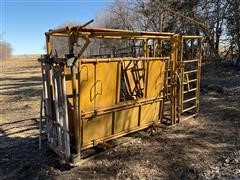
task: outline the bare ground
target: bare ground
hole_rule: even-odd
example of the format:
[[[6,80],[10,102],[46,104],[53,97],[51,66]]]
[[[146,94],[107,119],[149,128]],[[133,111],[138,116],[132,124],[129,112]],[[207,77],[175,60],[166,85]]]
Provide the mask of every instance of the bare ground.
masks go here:
[[[127,178],[134,179],[229,179],[240,178],[240,71],[235,69],[229,64],[213,65],[215,64],[204,65],[203,68],[201,102],[200,114],[197,118],[182,122],[174,126],[159,128],[154,136],[144,136],[140,135],[136,140],[116,147],[92,160],[90,160],[77,167],[59,163],[57,156],[47,147],[45,139],[41,152],[38,148],[38,122],[41,87],[41,79],[40,68],[35,56],[28,56],[15,58],[11,60],[1,62],[1,94],[0,99],[1,103],[0,136],[0,179],[43,179],[47,178],[60,179],[125,179]]]

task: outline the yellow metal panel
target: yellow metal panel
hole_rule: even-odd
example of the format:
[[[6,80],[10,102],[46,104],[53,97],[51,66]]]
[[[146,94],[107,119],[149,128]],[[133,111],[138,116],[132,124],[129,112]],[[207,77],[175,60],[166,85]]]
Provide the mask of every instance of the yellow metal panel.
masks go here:
[[[124,131],[131,130],[129,129],[134,128],[138,126],[138,117],[139,107],[134,107],[129,109],[118,111],[115,113],[114,126],[114,133],[118,133]]]
[[[94,77],[94,64],[82,64],[80,70],[80,79],[81,83],[80,88],[80,99],[81,99],[80,103],[81,111],[86,112],[84,111],[89,111],[94,109],[94,101],[90,99],[91,90],[95,82]]]
[[[164,81],[165,65],[165,61],[150,61],[149,64],[148,76],[147,93],[147,97],[149,98],[154,97],[158,97],[162,94],[160,94],[161,90],[163,90],[164,86]]]
[[[66,93],[68,101],[68,104],[69,102],[72,106],[73,102],[72,95],[73,94],[72,89],[72,82],[71,71],[70,67],[65,66],[64,71],[66,79],[65,82],[66,80]],[[74,72],[75,70],[76,78],[76,93],[78,90],[78,67],[75,67]]]
[[[81,105],[80,104],[81,108],[82,111],[86,111],[93,110],[94,106],[94,101],[91,101],[90,98],[90,91],[95,82],[94,77],[94,64],[84,64],[80,66],[82,67],[80,69],[79,67],[80,73],[81,87],[80,91]],[[73,104],[72,99],[72,85],[70,68],[69,67],[65,67],[66,81],[66,91],[68,98],[68,104]],[[80,80],[79,79],[79,77],[78,68],[75,68],[76,77],[76,81]],[[76,82],[76,92],[78,92],[78,82]]]
[[[117,82],[118,84],[118,63],[116,62],[112,62],[110,63],[100,63],[96,65],[96,69],[97,81],[100,81],[99,85],[96,85],[96,93],[100,93],[101,91],[101,95],[97,95],[96,98],[96,108],[110,107],[116,103],[117,87],[118,87]]]
[[[160,104],[159,102],[155,102],[155,103],[144,105],[142,106],[141,113],[141,118],[140,125],[143,125],[151,122],[156,121],[159,119],[159,109]]]
[[[73,96],[72,85],[72,80],[70,67],[65,66],[64,73],[65,73],[66,81],[65,80],[66,86],[67,103],[68,110],[68,114],[69,126],[70,137],[76,138],[75,131],[75,123],[77,122],[74,122],[74,109],[72,108],[73,106],[73,101],[72,94]],[[76,93],[78,88],[78,82],[77,84],[78,78],[78,69],[79,68],[75,67],[76,81]]]
[[[83,120],[83,146],[85,145],[93,142],[93,140],[96,140],[101,138],[110,136],[112,132],[112,113],[108,113],[110,114],[101,115],[91,119],[87,120]]]
[[[66,77],[66,93],[68,97],[67,99],[69,104],[71,102],[72,105],[72,98],[69,97],[72,95],[72,86],[71,75],[70,68],[65,66],[64,72]]]

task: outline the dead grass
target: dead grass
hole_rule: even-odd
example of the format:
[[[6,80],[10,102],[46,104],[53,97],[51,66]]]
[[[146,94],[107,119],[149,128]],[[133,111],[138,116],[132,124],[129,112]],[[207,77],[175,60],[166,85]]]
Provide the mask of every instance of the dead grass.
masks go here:
[[[89,161],[78,167],[72,167],[68,165],[59,163],[55,154],[47,148],[45,141],[42,152],[38,150],[38,122],[41,85],[40,67],[35,57],[17,57],[11,60],[2,62],[1,81],[1,94],[0,99],[1,103],[0,138],[0,176],[4,179],[18,178],[21,179],[40,179],[48,177],[74,179],[80,178],[85,179],[124,179],[128,178],[135,179],[202,179],[201,174],[221,160],[223,160],[224,155],[240,149],[240,130],[240,111],[239,107],[240,101],[239,97],[240,93],[240,73],[231,66],[224,66],[216,67],[209,65],[203,67],[203,77],[201,103],[201,112],[198,118],[189,120],[172,127],[159,128],[153,138],[139,135],[137,140],[117,147],[99,157]],[[222,87],[224,91],[218,91],[213,88],[207,89],[210,84]]]

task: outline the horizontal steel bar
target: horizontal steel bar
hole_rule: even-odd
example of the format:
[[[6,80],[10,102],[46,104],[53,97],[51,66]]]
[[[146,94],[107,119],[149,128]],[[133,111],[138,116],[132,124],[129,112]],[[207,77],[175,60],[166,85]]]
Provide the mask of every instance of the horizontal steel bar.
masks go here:
[[[82,64],[85,63],[98,63],[105,62],[103,63],[115,62],[132,61],[160,61],[160,60],[164,61],[169,60],[169,57],[150,57],[146,58],[142,57],[138,58],[126,57],[122,58],[95,58],[87,59],[89,58],[83,59],[78,59],[78,62],[79,60]]]
[[[183,101],[183,103],[186,103],[191,101],[196,100],[196,97],[194,97]]]
[[[193,73],[199,71],[197,70],[190,70],[192,71],[188,71],[184,72],[184,74],[188,74]]]
[[[202,39],[202,36],[196,36],[186,35],[181,37],[184,39]]]
[[[57,29],[50,29],[49,32],[47,32],[45,33],[50,35],[56,33],[66,33],[66,35],[69,30],[68,26],[66,27],[65,27]]]
[[[82,28],[82,26],[77,26],[69,28],[68,26],[63,28],[55,30],[51,30],[48,32],[50,35],[54,35],[54,33],[60,32],[63,34],[68,34],[68,28],[71,32],[73,30],[75,33],[75,30],[78,30],[78,32],[87,32],[100,35],[117,36],[127,35],[132,36],[170,36],[174,35],[174,33],[164,32],[147,32],[135,31],[127,30],[117,29],[113,29],[95,28]]]
[[[163,100],[163,96],[156,98],[152,98],[136,101],[136,100],[128,102],[123,102],[125,103],[115,105],[111,107],[99,109],[94,111],[83,112],[82,114],[82,118],[86,119],[87,118],[91,117],[93,115],[100,115],[113,112],[116,111],[117,111],[130,108],[135,107],[146,104],[149,104],[155,102],[161,101]]]
[[[137,40],[154,39],[158,39],[166,41],[167,40],[169,40],[170,42],[171,36],[145,36],[147,35],[143,36],[129,36],[131,35],[125,36],[127,35],[122,36],[118,36],[96,35],[94,34],[81,32],[80,34],[79,32],[79,37],[83,37],[87,36],[88,38],[105,39],[120,39]],[[51,34],[51,36],[60,37],[69,37],[69,35],[68,34],[60,33],[53,33],[55,34]],[[48,34],[47,32],[46,34]]]
[[[187,63],[196,62],[200,60],[201,59],[193,59],[191,60],[183,60],[183,63]]]
[[[98,28],[84,28],[80,31],[85,32],[96,32],[94,33],[99,32],[97,33],[102,32],[108,32],[117,33],[121,32],[122,33],[126,33],[144,35],[162,35],[160,36],[169,35],[174,35],[174,33],[164,32],[154,32],[138,31],[127,30],[119,29],[114,29]]]
[[[185,112],[186,112],[195,108],[197,107],[195,106],[193,106],[186,109],[184,109],[183,108],[182,113]]]
[[[194,82],[198,81],[196,80],[198,79],[193,79],[188,81],[189,83]]]
[[[194,88],[183,92],[184,94],[187,93],[192,92],[197,90],[197,88]]]
[[[148,35],[150,36],[143,35],[145,36],[140,36],[124,35],[120,36],[106,35],[100,35],[92,34],[87,37],[92,38],[98,38],[113,39],[135,39],[139,40],[150,39],[155,39],[170,40],[171,38],[171,36],[152,36]],[[83,36],[84,35],[79,35],[79,37]]]
[[[181,117],[180,121],[184,121],[192,118],[197,116],[197,113],[184,117]]]
[[[191,83],[192,82],[196,82],[197,80],[198,79],[193,79],[191,80],[190,80],[184,83],[185,84]]]

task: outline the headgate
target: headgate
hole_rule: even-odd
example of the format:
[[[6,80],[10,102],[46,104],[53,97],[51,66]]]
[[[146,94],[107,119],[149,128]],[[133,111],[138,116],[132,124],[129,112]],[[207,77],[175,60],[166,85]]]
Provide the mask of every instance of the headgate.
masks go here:
[[[74,157],[80,158],[82,151],[102,143],[148,127],[160,123],[167,123],[174,124],[180,120],[184,115],[184,118],[196,115],[199,110],[199,91],[201,56],[201,36],[182,36],[174,33],[158,32],[137,32],[125,30],[107,29],[85,28],[88,23],[82,26],[68,27],[55,30],[50,30],[46,34],[47,50],[48,54],[43,56],[38,60],[42,63],[43,85],[44,89],[43,94],[46,122],[46,130],[50,147],[63,158],[68,160]],[[106,38],[118,42],[117,47],[108,42],[109,49],[114,49],[108,54],[101,54],[99,50],[97,54],[93,54],[91,50],[108,48],[100,46]],[[60,48],[56,48],[60,43],[65,45]],[[58,38],[65,38],[65,40],[57,41]]]

